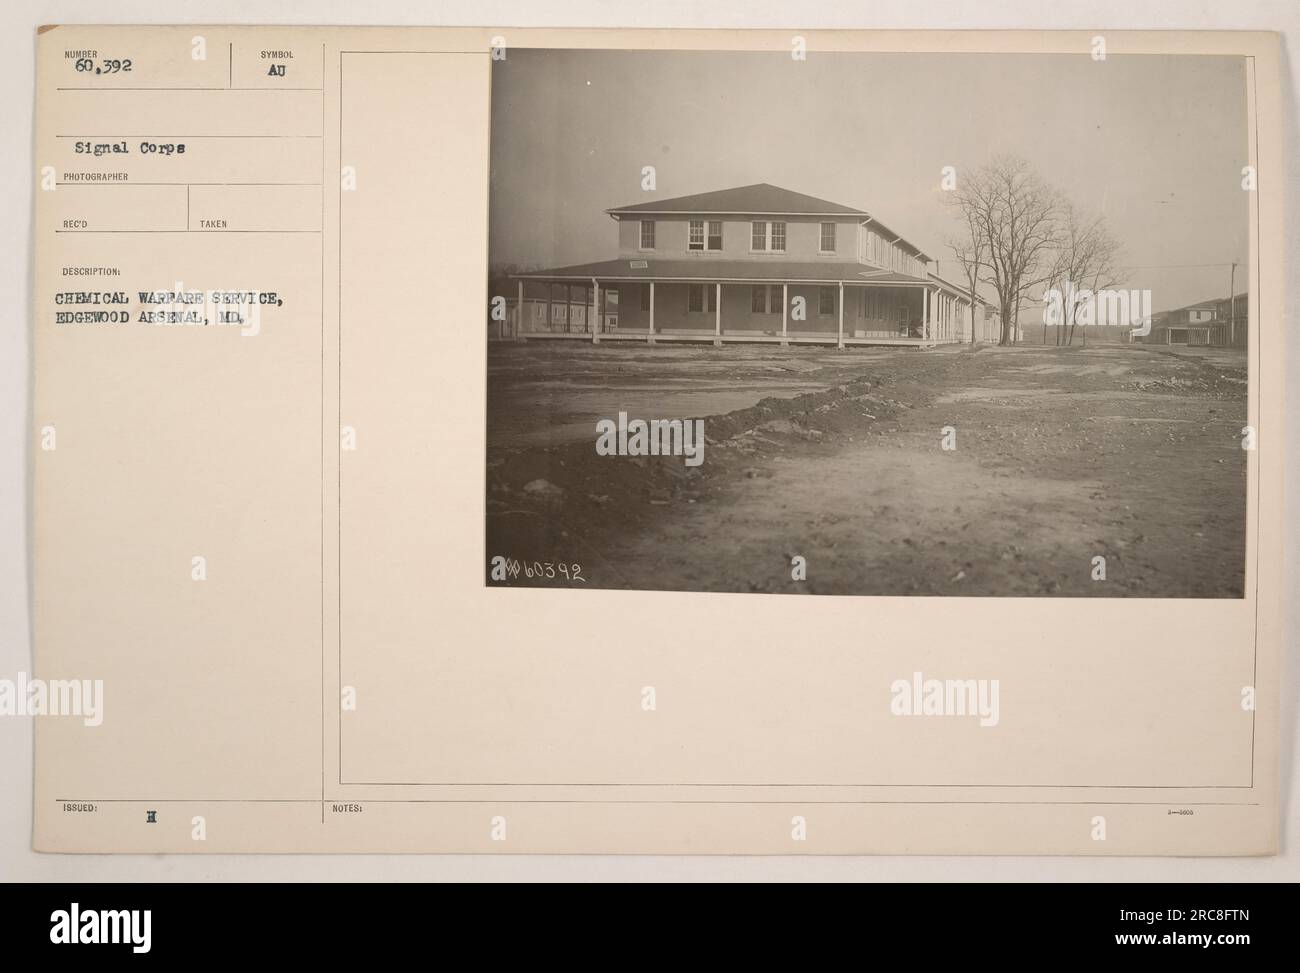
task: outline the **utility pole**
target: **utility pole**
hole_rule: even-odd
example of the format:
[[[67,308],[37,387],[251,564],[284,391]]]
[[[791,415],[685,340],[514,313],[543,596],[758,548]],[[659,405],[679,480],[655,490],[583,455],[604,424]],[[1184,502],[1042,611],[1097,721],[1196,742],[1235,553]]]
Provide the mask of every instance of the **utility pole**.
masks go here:
[[[1235,274],[1236,262],[1231,263],[1230,282],[1230,300],[1229,347],[1235,346]]]

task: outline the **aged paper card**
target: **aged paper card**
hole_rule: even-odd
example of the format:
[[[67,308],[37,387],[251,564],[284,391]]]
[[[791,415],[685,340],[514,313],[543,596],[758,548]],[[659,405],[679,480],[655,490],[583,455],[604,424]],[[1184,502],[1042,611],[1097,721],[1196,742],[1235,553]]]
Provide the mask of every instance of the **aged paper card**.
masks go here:
[[[883,853],[1257,855],[1276,851],[1282,487],[1282,174],[1277,38],[1253,33],[612,31],[57,26],[38,36],[34,443],[37,666],[7,700],[49,717],[38,722],[35,847],[54,852]]]

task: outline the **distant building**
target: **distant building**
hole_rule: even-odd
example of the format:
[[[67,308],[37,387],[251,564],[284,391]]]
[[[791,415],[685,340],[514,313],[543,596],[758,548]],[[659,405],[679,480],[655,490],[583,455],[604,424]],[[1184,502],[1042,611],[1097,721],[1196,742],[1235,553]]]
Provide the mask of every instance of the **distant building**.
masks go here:
[[[1143,342],[1148,344],[1229,347],[1246,347],[1248,311],[1248,295],[1240,294],[1235,299],[1221,298],[1153,314],[1150,334],[1143,337]]]
[[[1182,323],[1193,325],[1207,324],[1214,321],[1217,315],[1217,307],[1212,303],[1203,303],[1173,312],[1176,318]]]

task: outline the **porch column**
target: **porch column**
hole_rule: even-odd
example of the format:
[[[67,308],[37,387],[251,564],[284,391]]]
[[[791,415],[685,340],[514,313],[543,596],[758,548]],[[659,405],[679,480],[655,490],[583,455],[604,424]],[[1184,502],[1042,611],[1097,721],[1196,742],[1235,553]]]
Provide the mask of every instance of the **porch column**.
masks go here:
[[[648,344],[655,344],[654,333],[654,308],[655,294],[654,281],[649,282],[649,331]]]
[[[838,318],[838,332],[837,347],[842,350],[845,346],[844,341],[844,283],[840,280],[839,285]]]
[[[593,289],[593,312],[589,320],[589,326],[592,332],[592,340],[593,344],[599,343],[600,290],[598,282],[595,278],[592,279]]]
[[[781,344],[788,347],[788,310],[789,306],[788,293],[788,283],[782,283],[782,323]]]
[[[524,281],[518,280],[518,296],[516,310],[515,326],[513,338],[519,339],[522,331],[522,323],[524,303]]]
[[[929,296],[929,287],[923,288],[923,304],[922,327],[922,338],[926,338],[928,334],[929,312],[930,303]]]
[[[721,282],[715,284],[715,346],[719,346],[722,344],[721,337]]]

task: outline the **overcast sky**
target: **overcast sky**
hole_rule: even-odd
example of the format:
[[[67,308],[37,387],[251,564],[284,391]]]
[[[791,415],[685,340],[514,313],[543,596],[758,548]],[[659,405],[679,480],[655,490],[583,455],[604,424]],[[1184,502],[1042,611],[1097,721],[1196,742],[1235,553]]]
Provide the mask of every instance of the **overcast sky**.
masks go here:
[[[1247,261],[1248,202],[1239,171],[1248,162],[1245,63],[1239,57],[1117,55],[1096,63],[1086,55],[811,54],[801,63],[782,52],[769,54],[533,51],[514,49],[493,67],[491,261],[539,267],[613,258],[618,253],[616,228],[605,208],[762,182],[864,209],[938,260],[944,277],[959,276],[945,243],[956,229],[938,186],[942,166],[976,167],[1000,152],[1019,155],[1085,210],[1104,214],[1123,245],[1121,262],[1131,268],[1125,287],[1152,289],[1155,311],[1228,294],[1230,261]],[[641,168],[656,166],[657,191],[641,191]],[[1237,268],[1237,290],[1244,291],[1244,270]]]

